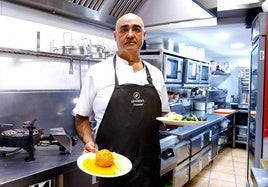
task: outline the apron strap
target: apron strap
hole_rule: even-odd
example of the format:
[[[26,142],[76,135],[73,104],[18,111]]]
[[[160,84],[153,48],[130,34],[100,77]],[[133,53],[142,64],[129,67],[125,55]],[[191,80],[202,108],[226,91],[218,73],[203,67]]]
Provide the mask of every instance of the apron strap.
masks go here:
[[[118,81],[118,79],[116,73],[116,55],[114,55],[113,59],[113,63],[115,74],[115,87],[119,86]],[[148,68],[143,62],[142,60],[142,63],[145,67],[147,77],[147,81],[148,81],[150,85],[154,85],[152,83],[152,79]]]
[[[147,79],[150,85],[154,85],[152,84],[152,80],[148,67],[143,63],[146,69],[147,77]]]
[[[115,77],[115,86],[116,88],[119,84],[118,83],[118,79],[116,73],[116,55],[114,55],[113,59],[113,63],[115,74],[114,73]]]

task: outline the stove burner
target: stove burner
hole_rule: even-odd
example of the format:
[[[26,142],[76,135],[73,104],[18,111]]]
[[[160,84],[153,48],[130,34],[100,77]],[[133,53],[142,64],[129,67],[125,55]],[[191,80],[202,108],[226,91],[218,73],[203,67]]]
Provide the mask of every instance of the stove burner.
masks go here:
[[[29,142],[29,130],[23,129],[14,129],[12,130],[8,130],[1,132],[0,137],[1,141],[1,145],[0,146],[13,147],[19,147],[24,148]],[[33,138],[35,146],[39,141],[40,139],[40,135],[38,130],[33,130]]]
[[[15,137],[13,138],[19,137],[17,138],[22,137],[28,137],[29,135],[29,131],[24,129],[14,129],[10,130],[7,130],[2,132],[1,135],[7,137]],[[38,130],[34,130],[33,133],[33,135],[39,134]]]
[[[35,160],[34,155],[35,145],[40,146],[54,145],[58,145],[61,152],[61,154],[67,154],[71,153],[72,148],[70,148],[76,144],[77,139],[68,135],[63,128],[50,128],[51,134],[44,134],[43,129],[36,130],[34,124],[35,120],[31,121],[27,121],[22,124],[24,124],[22,129],[11,129],[3,131],[0,131],[0,156],[3,157],[10,154],[17,152],[22,149],[26,150],[29,154],[29,156],[25,158],[25,161],[31,161]]]
[[[33,130],[35,129],[34,122],[37,120],[32,120],[34,121],[30,121],[24,122],[24,127],[27,129],[20,129],[8,130],[1,132],[0,137],[0,146],[11,147],[22,148],[26,150],[29,154],[29,157],[25,158],[26,162],[27,161],[35,160],[34,156],[34,152],[35,150],[34,145],[38,144],[40,140],[41,136],[41,135],[38,130]]]

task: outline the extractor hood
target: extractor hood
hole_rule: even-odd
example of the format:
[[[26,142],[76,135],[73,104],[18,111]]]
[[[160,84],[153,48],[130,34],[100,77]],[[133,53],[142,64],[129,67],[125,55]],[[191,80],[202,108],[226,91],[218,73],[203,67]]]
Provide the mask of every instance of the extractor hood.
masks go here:
[[[265,0],[191,0],[194,2],[205,9],[210,12],[216,17],[217,17],[219,23],[221,22],[220,21],[227,18],[243,17],[246,19],[244,20],[246,28],[250,28],[253,20],[256,16],[258,13],[262,12],[262,10],[261,6],[264,1]]]
[[[36,9],[42,10],[56,15],[60,15],[66,17],[93,24],[107,28],[114,29],[117,19],[124,14],[129,13],[134,13],[138,15],[143,18],[146,27],[151,26],[160,25],[188,20],[204,19],[212,17],[208,12],[194,2],[190,0],[168,0],[168,2],[161,0],[2,0],[9,2],[22,5]]]
[[[204,20],[217,18],[218,20],[222,18],[232,18],[236,16],[245,16],[252,15],[251,11],[257,9],[261,9],[260,6],[263,0],[184,0],[108,0],[2,0],[9,2],[14,3],[41,10],[84,22],[111,29],[114,29],[117,19],[124,14],[131,12],[136,14],[143,18],[145,27],[152,27],[177,23],[182,22],[186,22],[198,20]],[[228,1],[230,6],[225,6]],[[252,17],[256,17],[254,13]],[[241,4],[237,3],[234,2],[241,2]]]
[[[104,27],[114,29],[118,17],[119,17],[126,13],[132,12],[136,14],[146,1],[147,0],[5,0],[8,2],[14,3],[41,10],[49,12],[53,14],[59,15],[70,18]]]

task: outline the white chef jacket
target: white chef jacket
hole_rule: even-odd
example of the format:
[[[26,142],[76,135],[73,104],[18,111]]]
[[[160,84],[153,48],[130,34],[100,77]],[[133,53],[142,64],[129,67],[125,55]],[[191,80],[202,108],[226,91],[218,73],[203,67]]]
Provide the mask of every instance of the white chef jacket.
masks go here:
[[[96,127],[95,136],[102,119],[109,101],[114,89],[115,81],[115,74],[113,64],[113,57],[110,57],[90,67],[87,73],[83,82],[81,91],[80,96],[76,105],[73,111],[73,115],[78,114],[82,116],[87,116],[91,118],[96,120]],[[146,71],[145,68],[137,72],[134,72],[132,66],[128,65],[127,61],[117,56],[116,60],[116,73],[118,78],[119,84],[133,83],[140,85],[148,84]],[[170,112],[167,92],[161,71],[154,66],[145,61],[143,61],[148,68],[151,75],[153,84],[155,87],[160,97],[162,104],[162,112]]]

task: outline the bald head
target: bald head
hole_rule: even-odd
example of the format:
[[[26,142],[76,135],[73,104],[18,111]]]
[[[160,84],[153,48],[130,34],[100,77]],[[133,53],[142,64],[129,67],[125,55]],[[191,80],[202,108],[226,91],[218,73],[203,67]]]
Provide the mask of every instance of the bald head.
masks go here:
[[[118,19],[116,23],[116,27],[115,29],[117,32],[120,27],[123,21],[124,22],[128,20],[136,20],[136,21],[141,27],[143,31],[145,31],[144,26],[143,20],[137,15],[132,13],[128,13],[124,15]]]

